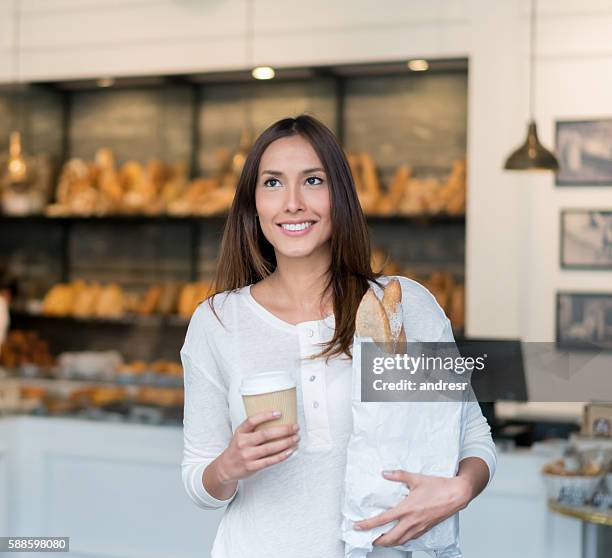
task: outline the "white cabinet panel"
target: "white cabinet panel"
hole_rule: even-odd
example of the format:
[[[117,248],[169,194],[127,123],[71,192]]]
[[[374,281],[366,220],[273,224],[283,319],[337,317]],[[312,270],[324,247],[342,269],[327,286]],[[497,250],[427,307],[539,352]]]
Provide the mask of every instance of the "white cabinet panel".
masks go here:
[[[203,510],[194,505],[185,493],[180,476],[182,433],[181,428],[107,423],[66,419],[23,417],[0,420],[0,534],[5,534],[7,509],[16,520],[9,534],[63,536],[71,536],[71,556],[78,558],[201,558],[209,554],[223,510]],[[491,484],[460,516],[462,551],[471,558],[513,557],[519,554],[527,558],[550,556],[557,558],[577,558],[580,554],[580,522],[551,513],[547,510],[539,470],[546,458],[522,451],[499,454],[497,472]],[[9,453],[15,464],[11,470],[10,493],[3,490],[7,483],[6,460]]]

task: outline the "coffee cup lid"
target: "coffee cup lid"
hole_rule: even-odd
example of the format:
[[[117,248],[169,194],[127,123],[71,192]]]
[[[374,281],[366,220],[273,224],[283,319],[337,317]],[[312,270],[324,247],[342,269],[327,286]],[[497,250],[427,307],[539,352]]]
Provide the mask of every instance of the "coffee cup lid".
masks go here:
[[[240,390],[241,395],[253,395],[288,389],[296,387],[296,383],[291,374],[286,371],[268,371],[260,373],[252,374],[243,378],[241,383]]]

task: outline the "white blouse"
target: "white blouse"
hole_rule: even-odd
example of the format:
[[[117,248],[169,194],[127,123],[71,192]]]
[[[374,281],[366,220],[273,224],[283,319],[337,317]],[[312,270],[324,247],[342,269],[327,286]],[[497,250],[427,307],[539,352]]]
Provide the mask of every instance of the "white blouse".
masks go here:
[[[344,542],[339,538],[347,443],[351,432],[351,360],[345,355],[332,357],[326,366],[324,358],[299,362],[299,358],[321,351],[318,343],[330,341],[333,333],[334,316],[293,325],[272,314],[252,298],[250,285],[214,296],[215,309],[222,321],[221,325],[206,301],[199,305],[191,318],[181,352],[185,383],[183,481],[187,494],[200,508],[213,509],[227,505],[219,526],[211,554],[211,558],[310,558],[314,557],[344,558]],[[268,370],[289,370],[296,380],[300,439],[297,452],[290,458],[239,480],[236,492],[227,500],[219,500],[206,491],[202,481],[203,470],[229,445],[233,432],[247,417],[238,391],[242,377]],[[396,277],[401,282],[403,307],[407,308],[404,321],[409,341],[454,341],[449,321],[431,293],[416,281],[400,276],[382,276],[382,283]],[[460,459],[470,456],[481,457],[489,466],[489,483],[496,467],[496,454],[489,427],[477,403],[471,401]],[[407,552],[375,546],[369,557],[409,557]]]

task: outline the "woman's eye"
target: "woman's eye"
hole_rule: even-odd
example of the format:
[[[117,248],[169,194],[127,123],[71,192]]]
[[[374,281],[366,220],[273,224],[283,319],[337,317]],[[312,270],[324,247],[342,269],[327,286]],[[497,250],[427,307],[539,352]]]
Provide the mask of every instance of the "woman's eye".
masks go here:
[[[268,186],[268,185],[272,186],[269,183],[273,181],[276,182],[278,182],[278,180],[274,178],[273,178],[266,180],[264,183],[264,185]]]
[[[309,182],[310,185],[315,185],[322,184],[323,180],[321,178],[314,176],[307,178],[307,181],[313,180],[317,180],[320,182],[316,183],[313,183]]]

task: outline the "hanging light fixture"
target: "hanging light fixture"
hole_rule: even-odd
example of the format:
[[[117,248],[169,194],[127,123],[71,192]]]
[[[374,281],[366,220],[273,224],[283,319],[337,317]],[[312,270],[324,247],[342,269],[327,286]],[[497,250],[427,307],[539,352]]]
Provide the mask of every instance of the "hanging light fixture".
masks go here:
[[[9,147],[9,157],[7,167],[8,180],[12,183],[21,183],[27,181],[28,169],[25,159],[23,159],[20,133],[16,131],[12,131],[10,134]]]
[[[247,88],[247,97],[243,99],[244,117],[240,140],[238,148],[231,156],[231,166],[234,173],[239,176],[242,170],[253,141],[253,131],[250,101]],[[253,68],[254,16],[254,4],[253,0],[247,0],[247,38],[245,46],[247,63]],[[257,68],[254,68],[251,75],[256,79],[258,79],[255,75]]]
[[[10,184],[16,185],[26,183],[29,178],[29,170],[27,162],[22,153],[22,146],[21,135],[18,130],[14,130],[10,133],[9,148],[9,156],[6,174],[6,181]],[[13,16],[14,33],[13,60],[13,89],[16,94],[18,107],[17,114],[18,120],[16,128],[20,127],[21,119],[23,108],[22,92],[20,90],[20,3],[15,1]]]
[[[533,115],[535,82],[534,73],[535,27],[535,8],[536,0],[531,0],[530,27],[530,42],[529,46],[530,54],[529,110],[530,118],[528,125],[527,136],[524,143],[507,158],[504,168],[507,170],[550,170],[555,171],[560,167],[554,154],[547,149],[540,143],[537,132],[537,126]]]

